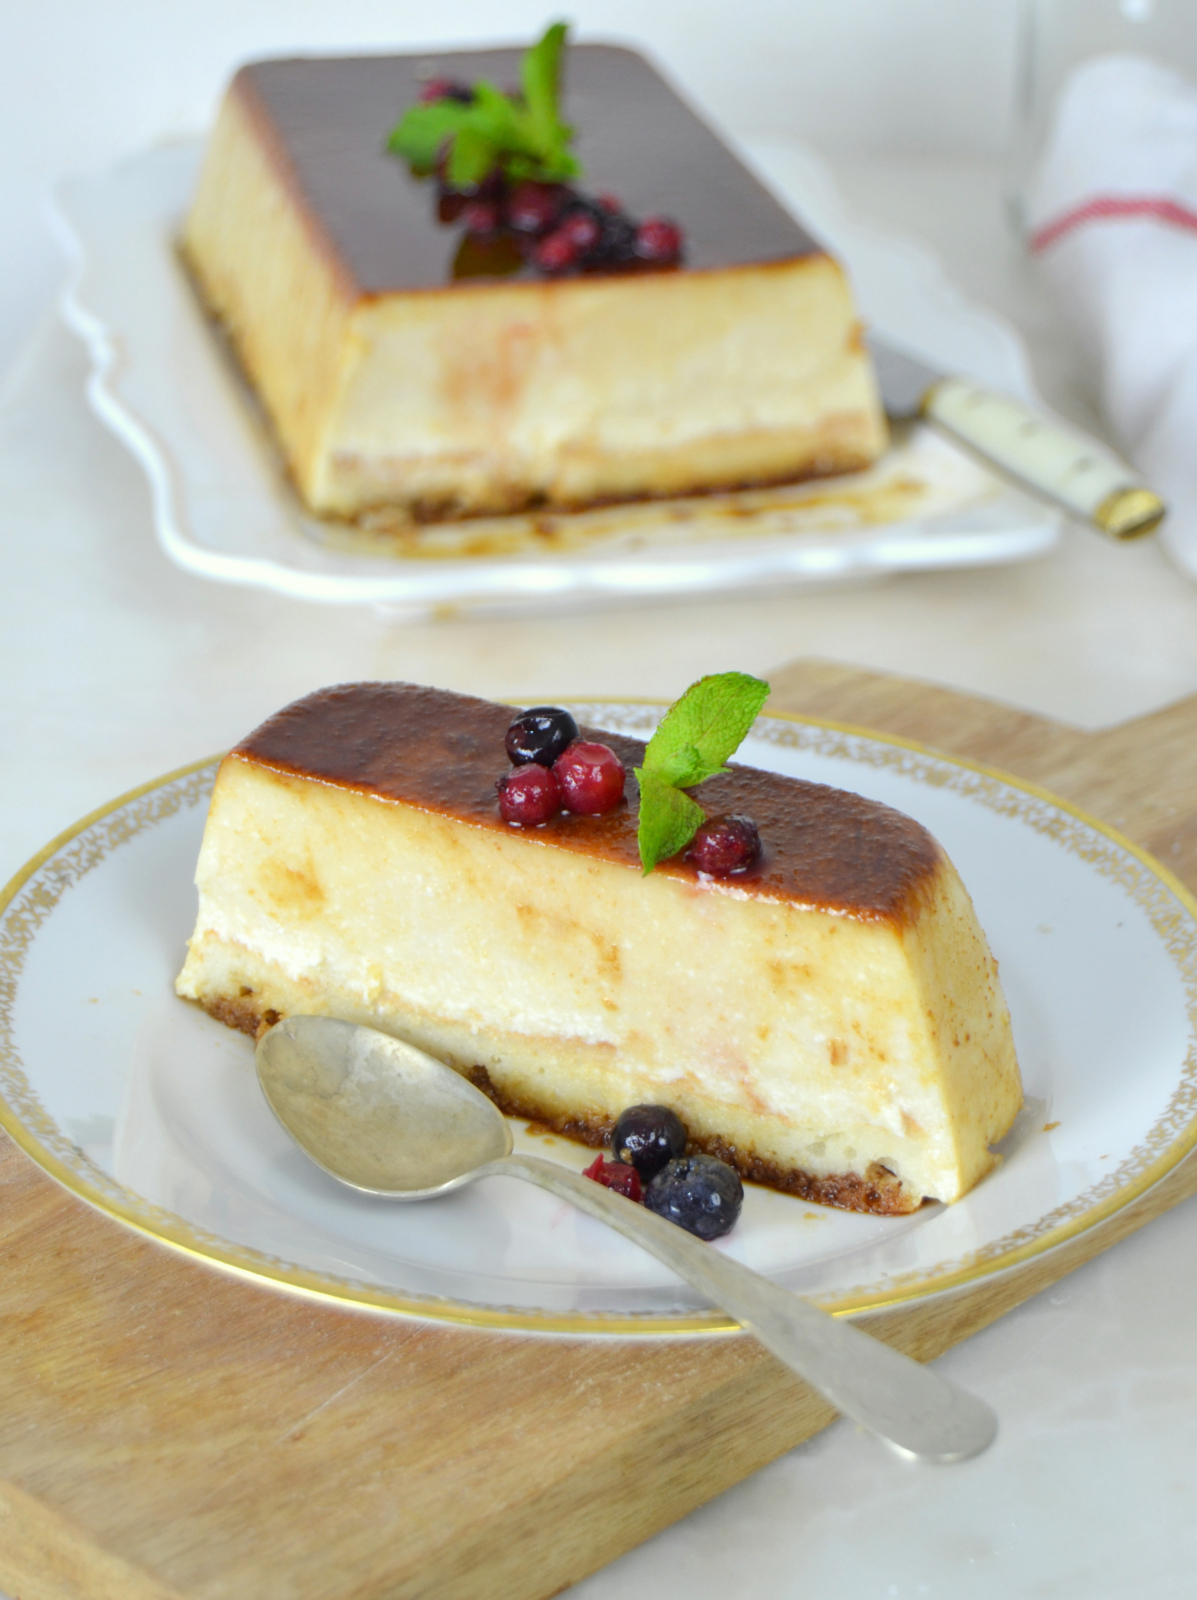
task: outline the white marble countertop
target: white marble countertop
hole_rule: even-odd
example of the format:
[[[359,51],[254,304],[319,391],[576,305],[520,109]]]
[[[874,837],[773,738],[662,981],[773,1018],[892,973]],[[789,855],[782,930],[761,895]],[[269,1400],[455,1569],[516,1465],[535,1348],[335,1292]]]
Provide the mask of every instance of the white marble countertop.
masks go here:
[[[48,309],[7,375],[0,411],[0,500],[5,516],[4,580],[0,587],[0,726],[6,758],[0,797],[0,873],[8,875],[60,828],[130,786],[229,743],[282,703],[324,682],[399,676],[493,696],[674,695],[698,674],[734,666],[758,673],[808,654],[922,677],[1092,728],[1139,715],[1197,690],[1197,592],[1150,542],[1122,549],[1074,528],[1051,557],[1023,566],[911,576],[864,587],[521,620],[467,620],[396,626],[367,610],[323,608],[192,579],[169,565],[152,539],[147,488],[137,466],[86,409],[84,351]],[[995,1405],[1003,1422],[997,1446],[975,1463],[938,1470],[907,1467],[841,1423],[573,1590],[580,1600],[617,1600],[631,1592],[675,1600],[720,1600],[746,1591],[773,1600],[811,1594],[867,1600],[1041,1596],[1056,1600],[1191,1595],[1197,1548],[1191,1440],[1197,1399],[1197,1205],[1189,1202],[944,1357],[943,1367]],[[1082,364],[1016,248],[1005,220],[1001,168],[983,159],[852,158],[836,162],[837,178],[854,206],[933,245],[965,291],[1007,315],[1026,336],[1040,389],[1058,410],[1094,427]]]

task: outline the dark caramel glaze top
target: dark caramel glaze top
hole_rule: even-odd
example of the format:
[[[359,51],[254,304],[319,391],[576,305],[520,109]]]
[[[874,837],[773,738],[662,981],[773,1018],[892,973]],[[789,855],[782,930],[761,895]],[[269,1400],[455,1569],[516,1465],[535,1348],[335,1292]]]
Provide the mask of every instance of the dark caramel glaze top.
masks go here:
[[[343,280],[362,294],[448,286],[462,230],[435,220],[435,185],[413,178],[402,160],[384,151],[385,139],[430,76],[447,76],[469,82],[485,77],[504,90],[518,82],[519,49],[381,57],[306,58],[257,62],[239,70],[232,89],[252,116],[284,177],[334,256]],[[577,128],[575,147],[586,171],[581,183],[589,193],[612,191],[635,218],[661,213],[677,220],[686,232],[686,267],[703,269],[788,260],[818,252],[819,247],[643,59],[627,49],[585,44],[569,48],[566,59],[565,117]]]
[[[369,682],[321,690],[280,711],[242,742],[232,755],[272,770],[382,797],[507,833],[516,832],[500,819],[495,782],[509,767],[503,740],[513,709],[474,698],[407,684]],[[755,819],[765,846],[765,862],[751,874],[723,881],[770,898],[866,918],[903,922],[914,915],[943,860],[939,845],[921,825],[898,811],[848,792],[742,766],[693,790],[709,815],[740,811]],[[562,815],[525,835],[528,840],[598,856],[639,870],[636,785],[630,769],[642,763],[643,743],[620,735],[582,730],[614,748],[629,769],[628,802],[604,817]],[[697,870],[677,858],[656,871],[695,880]]]

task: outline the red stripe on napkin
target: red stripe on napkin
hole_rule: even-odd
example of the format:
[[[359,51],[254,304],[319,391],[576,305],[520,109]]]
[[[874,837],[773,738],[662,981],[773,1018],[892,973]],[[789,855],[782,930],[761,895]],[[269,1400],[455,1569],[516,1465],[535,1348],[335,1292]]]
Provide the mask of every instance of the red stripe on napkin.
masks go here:
[[[1095,221],[1150,219],[1192,231],[1197,231],[1197,213],[1167,197],[1100,196],[1087,201],[1034,231],[1029,237],[1029,249],[1035,253],[1042,252],[1079,227]]]

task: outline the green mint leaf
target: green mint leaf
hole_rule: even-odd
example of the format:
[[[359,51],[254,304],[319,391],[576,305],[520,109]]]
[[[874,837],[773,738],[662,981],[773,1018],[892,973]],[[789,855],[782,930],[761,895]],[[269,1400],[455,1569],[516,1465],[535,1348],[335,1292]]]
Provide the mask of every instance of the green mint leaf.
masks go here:
[[[515,154],[503,156],[503,164],[506,175],[514,181],[530,179],[540,182],[565,182],[583,175],[583,168],[576,158],[565,149],[550,157],[531,157]]]
[[[484,136],[502,150],[524,150],[535,153],[527,129],[527,114],[506,95],[484,79],[473,84],[474,102],[467,110],[468,118],[466,125]]]
[[[707,676],[692,685],[669,710],[647,746],[644,767],[675,786],[690,787],[726,769],[725,763],[746,736],[769,693],[769,685],[744,673],[732,672]]]
[[[724,763],[732,755],[750,729],[769,692],[769,684],[745,674],[732,672],[708,676],[693,684],[668,711],[646,748],[643,768],[636,769],[640,790],[638,841],[643,870],[646,874],[689,844],[705,818],[705,811],[685,790],[726,769]]]
[[[674,786],[651,769],[636,768],[640,791],[640,804],[638,830],[638,845],[644,874],[649,873],[662,861],[674,856],[688,844],[706,817],[702,807],[681,789]]]
[[[443,151],[448,150],[447,176],[450,183],[464,188],[479,183],[497,166],[508,179],[559,183],[582,176],[582,166],[567,148],[575,133],[559,116],[561,64],[567,28],[563,23],[554,23],[521,62],[522,97],[510,97],[483,79],[472,86],[474,100],[468,105],[450,99],[411,107],[387,139],[387,150],[407,160],[416,176],[429,176],[435,169]]]
[[[460,129],[453,140],[447,167],[448,181],[455,186],[466,187],[480,183],[497,163],[498,151],[496,146],[485,134],[469,126]]]
[[[700,751],[695,745],[682,743],[665,754],[658,752],[655,758],[646,757],[649,767],[667,782],[682,788],[694,786],[711,774],[709,766],[703,759]]]
[[[550,26],[536,45],[526,52],[521,63],[521,84],[539,155],[552,158],[563,143],[559,113],[559,98],[561,63],[567,29],[565,24],[558,22]]]
[[[409,108],[388,138],[387,149],[392,153],[403,157],[418,174],[427,174],[434,170],[441,148],[464,124],[471,108],[456,102],[446,100]]]

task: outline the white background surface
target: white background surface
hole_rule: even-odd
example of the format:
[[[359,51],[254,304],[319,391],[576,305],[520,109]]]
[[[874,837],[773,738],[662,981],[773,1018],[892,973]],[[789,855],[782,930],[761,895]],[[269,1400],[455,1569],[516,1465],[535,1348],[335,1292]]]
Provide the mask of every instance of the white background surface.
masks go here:
[[[14,869],[53,833],[122,789],[230,742],[283,702],[322,683],[364,676],[406,677],[492,695],[675,694],[701,672],[736,667],[761,672],[806,653],[920,676],[1095,728],[1197,692],[1197,589],[1175,574],[1153,544],[1117,549],[1074,529],[1051,559],[1019,568],[913,578],[830,593],[597,614],[589,619],[448,623],[398,629],[371,612],[331,611],[202,583],[172,569],[154,546],[141,474],[84,406],[82,352],[46,311],[61,269],[36,214],[40,188],[58,172],[102,165],[159,137],[202,126],[230,64],[249,53],[521,36],[548,15],[529,0],[503,5],[257,0],[2,0],[0,68],[0,350],[11,358],[0,421],[3,582],[0,586],[0,874]],[[651,1594],[665,1600],[721,1600],[750,1591],[764,1600],[860,1600],[1190,1597],[1197,1563],[1193,1435],[1197,1403],[1197,1206],[1189,1203],[944,1358],[943,1366],[998,1407],[1004,1431],[987,1457],[937,1472],[905,1467],[841,1424],[576,1589],[587,1600]],[[1017,0],[751,0],[736,5],[610,0],[571,8],[584,34],[641,39],[728,128],[748,138],[809,138],[831,154],[840,184],[861,212],[935,247],[966,291],[1009,315],[1025,334],[1043,393],[1075,419],[1093,421],[1085,370],[1007,227],[1004,145],[1012,120]]]
[[[6,303],[0,310],[0,356],[12,352],[20,325],[34,315],[58,266],[52,247],[36,228],[35,213],[45,181],[64,171],[103,166],[156,140],[207,126],[232,66],[249,56],[318,51],[348,52],[475,42],[508,43],[532,36],[555,11],[542,0],[437,0],[173,0],[0,0],[0,260],[5,261]],[[558,9],[573,20],[577,38],[628,39],[649,50],[722,122],[755,136],[815,137],[842,149],[999,149],[1008,135],[1013,106],[1018,0],[748,0],[583,0]]]

